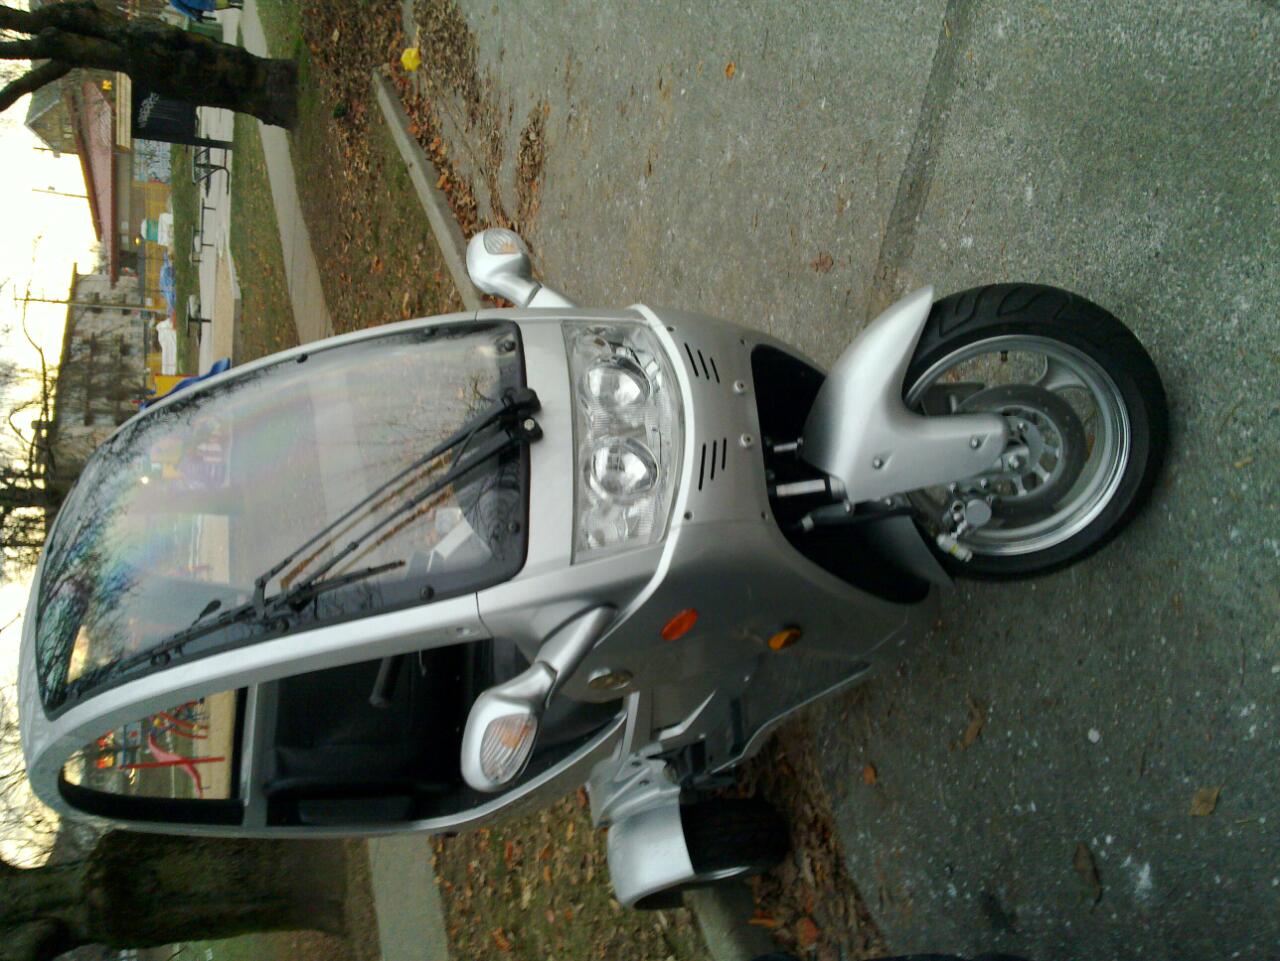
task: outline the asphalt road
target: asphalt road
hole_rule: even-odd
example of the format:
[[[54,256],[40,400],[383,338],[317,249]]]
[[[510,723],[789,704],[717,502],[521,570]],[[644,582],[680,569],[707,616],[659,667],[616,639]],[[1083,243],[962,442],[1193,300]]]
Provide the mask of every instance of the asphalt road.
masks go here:
[[[1117,544],[1069,572],[1014,586],[962,585],[902,671],[814,712],[852,872],[896,950],[1015,950],[1034,958],[1280,958],[1280,225],[1280,7],[1258,0],[1105,3],[969,2],[637,5],[615,0],[504,4],[467,0],[461,4],[480,42],[480,62],[516,121],[546,102],[546,176],[531,240],[546,277],[585,303],[622,304],[639,300],[718,313],[784,337],[828,363],[881,305],[926,282],[942,293],[994,280],[1030,280],[1074,288],[1125,319],[1149,348],[1165,378],[1173,416],[1172,453],[1151,507]],[[1192,796],[1203,787],[1222,789],[1211,815],[1191,816]],[[1082,844],[1097,868],[1101,897],[1078,866]],[[860,778],[868,761],[880,772],[874,787]],[[974,715],[982,732],[961,748]]]

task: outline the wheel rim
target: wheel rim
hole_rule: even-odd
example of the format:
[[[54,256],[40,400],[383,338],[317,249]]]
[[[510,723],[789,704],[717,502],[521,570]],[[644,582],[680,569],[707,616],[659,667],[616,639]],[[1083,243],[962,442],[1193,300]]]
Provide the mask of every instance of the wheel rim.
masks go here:
[[[905,397],[908,407],[934,416],[984,411],[1005,415],[1013,440],[996,469],[944,486],[909,493],[912,504],[932,519],[941,520],[955,504],[975,497],[990,503],[992,520],[959,536],[961,544],[982,556],[1011,556],[1047,550],[1073,537],[1092,523],[1114,498],[1131,457],[1131,424],[1120,390],[1108,373],[1087,354],[1061,341],[1030,335],[1010,335],[985,339],[959,348],[934,363],[912,384]]]

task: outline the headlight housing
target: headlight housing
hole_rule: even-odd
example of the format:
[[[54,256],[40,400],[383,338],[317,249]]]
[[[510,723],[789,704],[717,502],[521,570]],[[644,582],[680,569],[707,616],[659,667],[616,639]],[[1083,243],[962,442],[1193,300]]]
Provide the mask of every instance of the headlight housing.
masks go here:
[[[665,534],[679,473],[682,442],[680,395],[674,372],[654,333],[642,323],[565,323],[564,329],[574,396],[575,468],[575,514],[573,558],[575,562],[660,541]]]

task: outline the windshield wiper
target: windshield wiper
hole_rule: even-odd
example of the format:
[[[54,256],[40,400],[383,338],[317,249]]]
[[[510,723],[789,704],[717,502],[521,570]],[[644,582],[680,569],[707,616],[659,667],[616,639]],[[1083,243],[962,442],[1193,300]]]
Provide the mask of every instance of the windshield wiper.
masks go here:
[[[517,422],[540,409],[540,403],[535,392],[527,387],[507,390],[500,400],[462,425],[459,429],[416,459],[319,530],[296,549],[283,558],[255,580],[254,601],[260,612],[265,601],[265,590],[268,583],[298,557],[383,495],[410,474],[461,445],[465,447],[482,430],[498,421]],[[319,574],[331,568],[336,559],[325,566]],[[313,582],[317,574],[308,580]]]
[[[253,599],[227,610],[212,620],[196,623],[169,636],[147,650],[114,665],[114,671],[125,671],[143,663],[162,665],[173,655],[180,653],[184,646],[192,641],[238,622],[267,622],[299,611],[319,595],[404,566],[406,561],[398,560],[318,580],[304,586],[298,585],[267,600],[264,611],[260,612]]]

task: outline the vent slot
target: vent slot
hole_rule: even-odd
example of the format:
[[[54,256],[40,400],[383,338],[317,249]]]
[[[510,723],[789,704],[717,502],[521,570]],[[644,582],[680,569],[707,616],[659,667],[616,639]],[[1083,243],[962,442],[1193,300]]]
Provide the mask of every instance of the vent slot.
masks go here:
[[[716,479],[717,473],[724,474],[727,462],[728,438],[722,438],[712,442],[709,449],[706,443],[701,444],[699,468],[698,490],[701,491]]]
[[[700,349],[693,347],[686,341],[684,346],[689,362],[690,370],[695,378],[721,383],[721,380],[714,357],[704,354]]]

